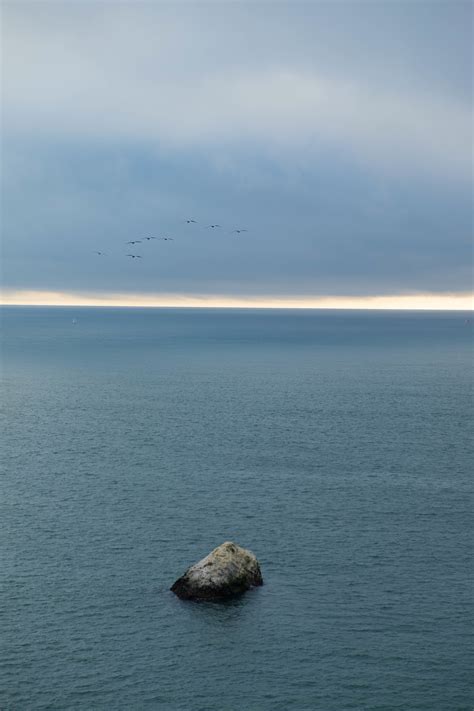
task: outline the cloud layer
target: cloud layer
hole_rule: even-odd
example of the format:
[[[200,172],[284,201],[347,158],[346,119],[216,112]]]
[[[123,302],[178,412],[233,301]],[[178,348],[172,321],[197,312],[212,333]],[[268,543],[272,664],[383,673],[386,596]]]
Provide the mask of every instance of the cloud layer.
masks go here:
[[[390,293],[407,290],[464,290],[470,288],[471,89],[469,81],[470,5],[466,3],[381,4],[361,3],[274,4],[238,4],[6,3],[4,14],[4,203],[4,282],[12,288],[59,289],[156,290],[158,282],[167,292],[244,293]],[[176,237],[175,252],[149,254],[139,276],[122,257],[123,243],[144,231],[171,230]],[[225,226],[221,236],[184,228],[183,218],[190,213],[204,223],[215,220]],[[107,267],[89,262],[96,246],[110,253]],[[239,242],[228,240],[231,230],[244,223],[251,231]]]
[[[383,75],[371,83],[364,74],[356,74],[325,62],[295,62],[288,66],[270,44],[268,60],[258,65],[228,61],[229,24],[218,17],[217,27],[206,31],[202,18],[196,30],[166,12],[128,12],[119,4],[100,12],[91,5],[87,14],[82,8],[39,10],[14,16],[10,32],[7,18],[5,55],[6,67],[4,88],[6,125],[27,130],[33,122],[36,130],[52,135],[71,133],[102,138],[111,137],[171,144],[174,148],[248,142],[286,153],[293,150],[311,151],[327,145],[348,152],[363,161],[384,163],[385,168],[436,171],[468,179],[471,164],[467,147],[471,133],[471,112],[469,103],[436,92],[436,87],[400,87],[399,82],[386,82]],[[213,56],[222,55],[222,61],[210,62],[209,51],[202,58],[199,43],[209,48],[213,32],[226,35],[213,44]],[[211,19],[214,13],[206,9],[205,16]],[[266,42],[263,25],[260,40]],[[237,52],[235,38],[230,49]]]

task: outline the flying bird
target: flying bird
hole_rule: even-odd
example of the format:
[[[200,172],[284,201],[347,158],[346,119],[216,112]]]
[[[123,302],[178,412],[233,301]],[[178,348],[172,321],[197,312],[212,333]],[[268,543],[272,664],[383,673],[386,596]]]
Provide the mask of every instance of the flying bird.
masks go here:
[[[133,241],[130,241],[125,244],[130,244],[132,245],[141,243],[141,240],[137,240]]]
[[[212,224],[210,225],[209,225],[205,228],[212,228],[212,229],[216,228],[220,228],[221,226],[217,224]]]
[[[102,256],[106,256],[106,253],[99,251],[94,251],[95,254]]]
[[[148,240],[153,240],[157,239],[156,237],[152,236],[148,237],[146,237],[145,240],[150,241]]]
[[[197,224],[197,221],[193,219],[187,219],[185,220],[187,224],[191,224],[192,223]]]
[[[127,254],[126,256],[133,258],[133,259],[138,258],[142,258],[142,256],[140,255]]]
[[[248,230],[246,229],[236,229],[232,231],[231,234],[234,233],[240,234],[240,233],[244,232],[248,232]]]

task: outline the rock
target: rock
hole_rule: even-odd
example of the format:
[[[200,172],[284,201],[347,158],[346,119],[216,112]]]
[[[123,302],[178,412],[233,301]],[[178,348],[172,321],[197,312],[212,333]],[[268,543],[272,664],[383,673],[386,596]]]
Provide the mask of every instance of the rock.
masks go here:
[[[262,585],[263,581],[258,561],[253,553],[231,542],[225,542],[216,548],[207,556],[189,568],[173,585],[170,590],[183,599],[206,600],[222,600],[242,593],[252,587]]]

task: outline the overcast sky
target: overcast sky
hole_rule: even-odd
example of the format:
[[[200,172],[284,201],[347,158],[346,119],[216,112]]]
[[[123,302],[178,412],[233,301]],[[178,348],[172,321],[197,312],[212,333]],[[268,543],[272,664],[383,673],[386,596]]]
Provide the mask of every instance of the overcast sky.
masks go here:
[[[3,2],[3,153],[3,282],[6,289],[39,291],[248,295],[363,295],[472,290],[471,140],[472,136],[472,4],[455,0],[364,2],[94,2],[77,0],[72,2]],[[127,240],[172,235],[175,241],[151,241],[128,248]],[[142,254],[142,259],[127,258],[126,253]],[[186,225],[185,218],[194,218],[199,224]],[[205,229],[212,222],[223,227]]]

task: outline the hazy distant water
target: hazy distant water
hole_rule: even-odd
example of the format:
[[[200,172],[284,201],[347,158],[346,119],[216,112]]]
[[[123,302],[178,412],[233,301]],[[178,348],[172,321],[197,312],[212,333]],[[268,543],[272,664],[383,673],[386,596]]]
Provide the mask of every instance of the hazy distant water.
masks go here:
[[[0,709],[27,711],[34,709],[223,711],[466,710],[472,708],[472,502],[470,495],[472,388],[471,356],[472,328],[461,314],[157,310],[47,309],[8,308],[2,310],[3,367],[2,552]],[[230,538],[252,549],[260,560],[266,585],[227,605],[182,603],[167,590],[177,576],[214,546]]]

